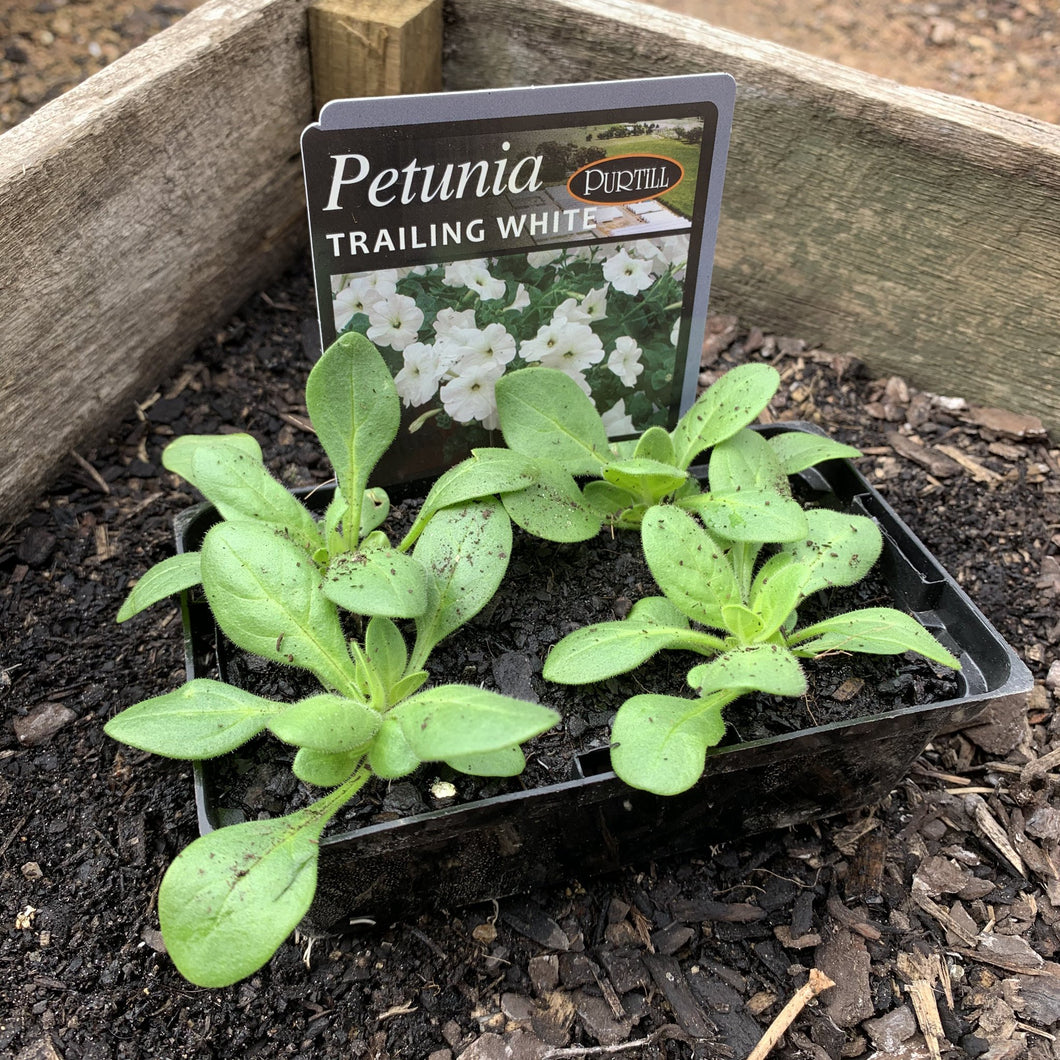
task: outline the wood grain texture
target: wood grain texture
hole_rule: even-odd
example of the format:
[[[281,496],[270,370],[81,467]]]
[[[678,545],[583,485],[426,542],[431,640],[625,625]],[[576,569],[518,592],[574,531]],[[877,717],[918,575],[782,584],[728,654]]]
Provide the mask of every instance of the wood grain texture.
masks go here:
[[[295,0],[214,0],[0,136],[0,320],[0,520],[22,510],[72,449],[112,422],[242,303],[287,265],[306,241],[298,139],[312,108],[303,4]]]
[[[738,313],[744,320],[856,354],[877,371],[900,373],[919,387],[1039,415],[1054,433],[1060,422],[1060,127],[942,94],[913,89],[628,0],[538,0],[530,5],[501,0],[449,0],[444,79],[449,90],[718,71],[735,76],[738,94],[713,283],[712,310]]]
[[[442,21],[442,0],[318,0],[309,7],[309,35],[316,112],[329,100],[354,96],[374,96],[438,91],[441,87]]]

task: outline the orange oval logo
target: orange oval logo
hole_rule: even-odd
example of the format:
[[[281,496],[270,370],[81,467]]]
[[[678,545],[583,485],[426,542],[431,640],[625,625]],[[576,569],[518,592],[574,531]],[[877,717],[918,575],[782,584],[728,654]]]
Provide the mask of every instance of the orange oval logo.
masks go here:
[[[582,202],[600,205],[622,205],[653,199],[675,188],[683,178],[684,170],[680,163],[665,156],[649,154],[628,154],[601,159],[580,168],[568,179],[567,188],[572,196]]]

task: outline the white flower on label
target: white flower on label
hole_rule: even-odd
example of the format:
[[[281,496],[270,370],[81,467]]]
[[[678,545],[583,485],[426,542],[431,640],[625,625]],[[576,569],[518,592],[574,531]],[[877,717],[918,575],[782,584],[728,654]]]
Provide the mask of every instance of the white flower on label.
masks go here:
[[[563,250],[546,250],[548,251],[529,252],[526,257],[527,262],[531,267],[540,268],[548,265],[552,263],[562,256]]]
[[[643,366],[640,362],[642,351],[633,338],[625,335],[616,339],[615,349],[608,355],[607,366],[625,385],[631,387],[635,385],[638,377],[643,371]]]
[[[368,312],[370,326],[367,331],[367,337],[378,346],[387,346],[399,352],[417,340],[419,331],[424,319],[423,313],[412,298],[395,293],[373,303]]]
[[[634,258],[623,248],[607,260],[603,266],[603,275],[612,288],[629,295],[634,295],[652,286],[651,261],[639,258]]]
[[[433,330],[438,338],[448,338],[458,331],[476,328],[475,314],[473,309],[458,311],[450,307],[445,307],[438,312],[433,323]]]
[[[372,305],[384,298],[395,293],[395,286],[384,283],[382,287],[376,284],[370,276],[353,277],[334,297],[333,304],[336,331],[342,331],[353,317],[358,314],[368,314]]]
[[[483,301],[503,298],[507,289],[504,281],[493,277],[489,270],[489,262],[485,259],[472,259],[472,260],[456,262],[447,265],[443,281],[447,286],[458,287],[465,287],[477,293]]]
[[[531,303],[530,295],[524,283],[519,283],[517,287],[515,298],[511,304],[505,310],[517,311],[528,307]]]
[[[443,384],[439,393],[445,411],[458,423],[466,424],[476,420],[491,423],[496,412],[495,384],[503,372],[503,367],[488,363],[471,366]]]
[[[590,322],[604,320],[607,315],[607,300],[608,286],[604,286],[591,290],[582,298],[581,307]]]
[[[453,333],[452,342],[459,347],[458,369],[484,364],[494,364],[502,368],[516,357],[516,341],[501,324],[494,323],[481,330],[475,329],[462,329]]]
[[[552,323],[558,323],[564,320],[570,323],[577,323],[590,324],[592,319],[578,299],[572,297],[567,299],[556,308],[553,314]]]
[[[620,399],[613,407],[601,415],[608,437],[613,437],[635,433],[635,427],[630,417],[625,411],[625,399]]]
[[[676,347],[678,343],[681,321],[680,317],[675,320],[670,333],[670,344],[675,347]]]
[[[604,353],[602,341],[586,323],[574,323],[561,318],[541,327],[534,339],[522,344],[520,354],[524,360],[538,362],[547,367],[558,368],[570,374],[583,371],[603,359]]]
[[[403,354],[404,365],[395,377],[395,386],[406,407],[423,405],[433,398],[444,371],[438,352],[434,346],[416,342],[405,347]]]

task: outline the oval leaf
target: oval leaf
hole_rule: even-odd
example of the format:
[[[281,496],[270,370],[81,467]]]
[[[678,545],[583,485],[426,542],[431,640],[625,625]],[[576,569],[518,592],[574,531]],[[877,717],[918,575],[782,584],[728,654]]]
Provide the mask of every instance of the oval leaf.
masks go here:
[[[170,596],[183,591],[201,582],[201,568],[199,552],[188,552],[169,557],[148,569],[133,588],[123,603],[117,615],[116,622],[123,622],[150,606]]]
[[[671,506],[655,506],[646,513],[641,527],[645,556],[655,581],[669,600],[688,617],[705,625],[720,628],[725,627],[721,609],[729,603],[740,603],[740,593],[731,564],[722,547],[686,512]]]
[[[779,386],[779,373],[771,366],[760,364],[746,364],[731,369],[712,384],[679,421],[673,433],[676,463],[686,470],[695,458],[705,450],[722,442],[753,422],[768,404]]]
[[[788,638],[789,644],[801,655],[817,656],[827,651],[846,651],[886,655],[913,651],[952,669],[960,669],[960,662],[946,649],[912,616],[891,608],[867,608],[830,618],[800,630]]]
[[[725,725],[720,712],[725,699],[721,693],[708,702],[663,695],[646,694],[635,696],[623,703],[616,715],[612,731],[611,764],[618,776],[630,786],[662,795],[674,795],[693,787],[703,773],[707,748],[718,743],[724,737]]]
[[[330,752],[301,747],[295,756],[292,766],[292,771],[297,778],[307,784],[324,788],[334,788],[346,781],[364,760],[364,752],[360,749],[348,752]]]
[[[420,765],[421,759],[414,754],[403,733],[401,726],[393,711],[384,717],[378,733],[369,750],[368,757],[369,765],[373,774],[382,779],[396,779],[412,772]]]
[[[409,618],[422,614],[427,608],[427,575],[422,565],[414,558],[392,548],[366,548],[356,553],[339,555],[329,564],[322,583],[322,591],[327,598],[346,610],[357,614]]]
[[[807,568],[808,573],[802,591],[807,596],[825,587],[853,585],[865,577],[882,551],[882,536],[876,524],[868,517],[843,513],[827,509],[814,509],[806,513],[808,528],[805,539],[783,545],[783,551]]]
[[[805,513],[797,501],[773,491],[750,488],[731,492],[698,494],[680,500],[680,507],[697,513],[709,531],[729,540],[768,543],[790,542],[804,536],[808,529]]]
[[[607,433],[602,420],[592,401],[571,377],[558,370],[541,367],[529,367],[506,374],[497,381],[495,391],[502,434],[509,448],[532,457],[545,457],[556,461],[572,475],[598,474],[602,465],[610,460]]]
[[[319,587],[319,573],[305,551],[267,527],[251,523],[221,523],[206,533],[201,550],[204,589],[218,625],[236,645],[270,660],[310,670],[328,687],[348,693],[353,686],[353,668],[335,605],[324,596]]]
[[[559,715],[551,709],[477,687],[453,684],[435,687],[416,694],[390,712],[397,720],[412,752],[423,761],[446,760],[490,753],[515,746],[551,728],[559,719]]]
[[[349,752],[361,748],[372,739],[380,726],[380,715],[368,705],[347,698],[329,694],[320,694],[295,702],[270,719],[267,727],[281,740],[292,745],[330,753]]]
[[[730,651],[704,664],[694,667],[688,674],[688,684],[703,696],[722,691],[741,693],[754,690],[781,696],[803,696],[807,688],[806,678],[796,657],[787,649],[774,645],[760,645]]]
[[[768,491],[787,498],[792,494],[788,478],[767,439],[758,432],[744,429],[714,448],[711,454],[708,469],[709,490],[719,494],[728,494],[738,491],[755,489]]]
[[[568,543],[588,540],[598,533],[602,525],[601,516],[587,501],[571,475],[555,462],[542,460],[538,464],[538,477],[536,482],[516,492],[506,492],[499,498],[512,521],[535,536],[550,541]]]
[[[359,504],[370,473],[397,435],[400,423],[400,401],[390,370],[374,345],[362,334],[348,333],[339,337],[324,353],[311,371],[306,385],[306,403],[312,424],[334,468],[343,494],[349,503],[359,505],[355,517],[360,518]]]
[[[604,479],[623,490],[627,491],[649,503],[655,503],[676,490],[685,483],[687,475],[681,468],[643,457],[627,460],[615,461],[605,467],[602,472]]]
[[[791,475],[827,460],[840,459],[853,459],[861,455],[860,451],[853,447],[840,443],[829,437],[801,430],[786,430],[769,438],[769,443],[781,466],[786,474]]]
[[[512,747],[485,754],[465,756],[446,760],[446,764],[455,770],[472,776],[489,777],[510,777],[519,775],[525,769],[526,759],[520,747]]]
[[[164,876],[158,895],[159,919],[168,952],[183,976],[202,987],[223,987],[251,974],[265,964],[306,913],[315,893],[319,836],[327,821],[353,793],[352,787],[339,789],[310,807],[279,819],[247,822],[219,829],[194,841],[175,860]]]
[[[191,680],[175,691],[145,700],[126,709],[106,723],[105,732],[112,738],[136,748],[167,757],[191,760],[209,759],[226,753],[245,743],[265,728],[270,718],[285,709],[285,704],[274,702],[220,681],[200,678]]]

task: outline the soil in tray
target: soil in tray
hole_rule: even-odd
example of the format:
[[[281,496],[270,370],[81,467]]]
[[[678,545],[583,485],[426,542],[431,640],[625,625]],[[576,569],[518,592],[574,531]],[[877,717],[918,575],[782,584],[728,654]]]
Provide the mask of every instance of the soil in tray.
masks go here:
[[[516,529],[509,571],[497,595],[478,616],[440,645],[427,663],[433,683],[456,682],[479,686],[556,708],[563,718],[556,727],[526,745],[527,769],[516,778],[478,778],[456,773],[441,763],[428,763],[408,779],[386,785],[372,785],[331,824],[334,831],[527,788],[577,779],[576,755],[607,747],[613,714],[627,697],[647,691],[690,696],[686,673],[704,658],[688,652],[665,651],[634,672],[588,686],[563,686],[544,681],[540,670],[551,646],[572,630],[588,624],[625,617],[634,601],[657,592],[634,533],[605,531],[589,542],[562,545],[534,539]],[[955,673],[910,653],[899,657],[836,654],[804,662],[810,689],[804,699],[747,695],[726,708],[727,745],[953,698],[960,694]],[[295,779],[289,768],[294,752],[268,736],[220,762],[216,776],[216,792],[226,821],[288,813],[320,795]],[[236,651],[231,658],[230,678],[262,695],[289,701],[319,690],[311,676]],[[896,605],[884,580],[872,574],[857,586],[821,592],[803,605],[801,623],[861,607]],[[437,780],[452,783],[457,795],[439,798],[434,793]],[[396,505],[392,520],[408,520],[414,504]]]

